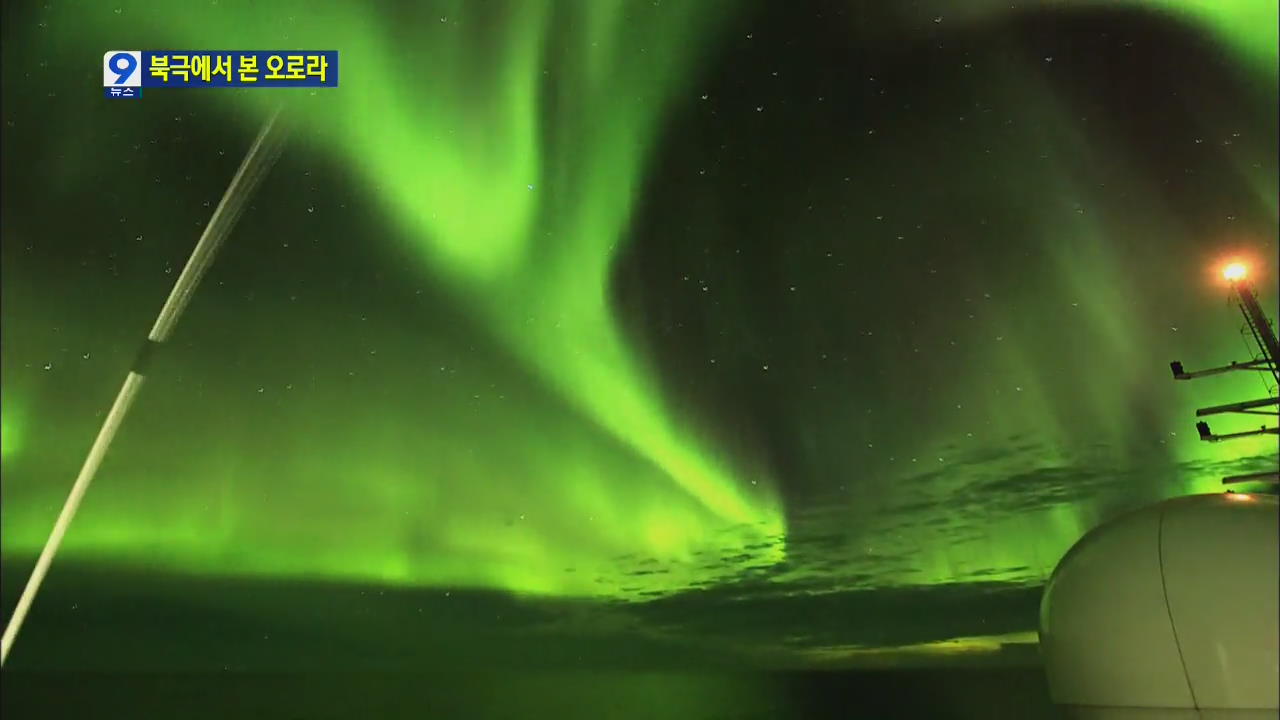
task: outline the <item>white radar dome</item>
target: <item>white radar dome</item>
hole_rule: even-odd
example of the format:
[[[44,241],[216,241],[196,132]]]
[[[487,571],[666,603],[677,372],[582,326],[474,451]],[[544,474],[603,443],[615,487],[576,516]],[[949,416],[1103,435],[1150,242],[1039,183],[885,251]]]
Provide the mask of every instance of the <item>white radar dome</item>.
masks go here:
[[[1088,532],[1060,561],[1045,589],[1040,611],[1040,645],[1053,701],[1078,720],[1250,720],[1276,717],[1280,706],[1280,506],[1274,496],[1228,493],[1179,497],[1118,517]]]

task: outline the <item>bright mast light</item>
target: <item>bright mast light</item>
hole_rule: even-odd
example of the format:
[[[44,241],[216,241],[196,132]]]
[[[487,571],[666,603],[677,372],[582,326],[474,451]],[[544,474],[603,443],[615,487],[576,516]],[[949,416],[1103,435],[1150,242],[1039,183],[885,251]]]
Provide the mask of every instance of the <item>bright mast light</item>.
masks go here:
[[[1225,279],[1231,282],[1235,282],[1244,279],[1247,273],[1247,270],[1244,264],[1238,262],[1234,262],[1223,268],[1223,275]]]

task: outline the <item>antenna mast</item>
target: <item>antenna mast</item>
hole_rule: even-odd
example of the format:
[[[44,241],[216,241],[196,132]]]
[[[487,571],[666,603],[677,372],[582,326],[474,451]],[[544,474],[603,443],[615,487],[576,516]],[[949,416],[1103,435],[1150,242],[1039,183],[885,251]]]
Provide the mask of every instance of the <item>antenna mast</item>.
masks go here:
[[[1274,383],[1269,397],[1197,409],[1195,415],[1199,418],[1228,413],[1277,417],[1277,410],[1262,409],[1280,405],[1280,399],[1275,393],[1280,386],[1280,367],[1277,363],[1280,351],[1276,333],[1257,299],[1256,290],[1248,280],[1246,267],[1240,263],[1232,263],[1223,270],[1223,275],[1230,285],[1232,298],[1238,306],[1244,318],[1244,329],[1248,330],[1259,352],[1247,362],[1232,362],[1226,366],[1186,373],[1180,361],[1171,362],[1170,366],[1175,380],[1190,380],[1223,373],[1243,370],[1269,373]],[[1212,432],[1207,421],[1201,420],[1195,424],[1201,441],[1217,442],[1260,435],[1280,435],[1280,427],[1264,425],[1255,430],[1217,434]],[[1280,482],[1280,469],[1223,477],[1223,484],[1251,482]]]

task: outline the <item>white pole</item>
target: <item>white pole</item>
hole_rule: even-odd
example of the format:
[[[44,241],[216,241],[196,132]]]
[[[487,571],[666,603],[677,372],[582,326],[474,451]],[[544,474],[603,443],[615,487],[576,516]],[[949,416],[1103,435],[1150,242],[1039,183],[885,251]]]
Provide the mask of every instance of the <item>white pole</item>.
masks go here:
[[[237,171],[170,293],[110,410],[91,448],[4,631],[0,651],[0,666],[6,661],[15,639],[82,500],[127,413],[142,385],[154,351],[167,339],[213,259],[218,249],[242,213],[253,191],[277,158],[282,145],[280,133],[273,134],[280,111],[278,107],[266,121]]]

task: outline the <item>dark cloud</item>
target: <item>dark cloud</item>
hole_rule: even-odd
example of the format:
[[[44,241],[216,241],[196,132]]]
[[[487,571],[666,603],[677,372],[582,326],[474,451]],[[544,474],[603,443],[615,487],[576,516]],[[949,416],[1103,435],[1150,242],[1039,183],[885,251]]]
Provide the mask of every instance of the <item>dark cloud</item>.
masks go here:
[[[823,593],[823,582],[777,585],[765,577],[638,603],[608,604],[516,599],[504,594],[459,590],[409,590],[316,583],[285,583],[271,579],[217,580],[67,564],[55,574],[23,634],[23,652],[15,657],[18,669],[52,667],[86,670],[319,670],[337,668],[362,671],[473,667],[499,668],[612,667],[618,668],[737,667],[784,662],[787,651],[836,646],[892,647],[968,636],[1033,630],[1040,589],[993,583]],[[4,574],[6,608],[12,607],[25,568],[7,562]]]
[[[997,583],[975,583],[821,593],[785,590],[762,583],[751,586],[729,586],[657,600],[634,609],[638,616],[669,631],[765,645],[788,639],[804,638],[797,647],[845,646],[890,647],[940,641],[957,637],[1034,631],[1041,588]]]

